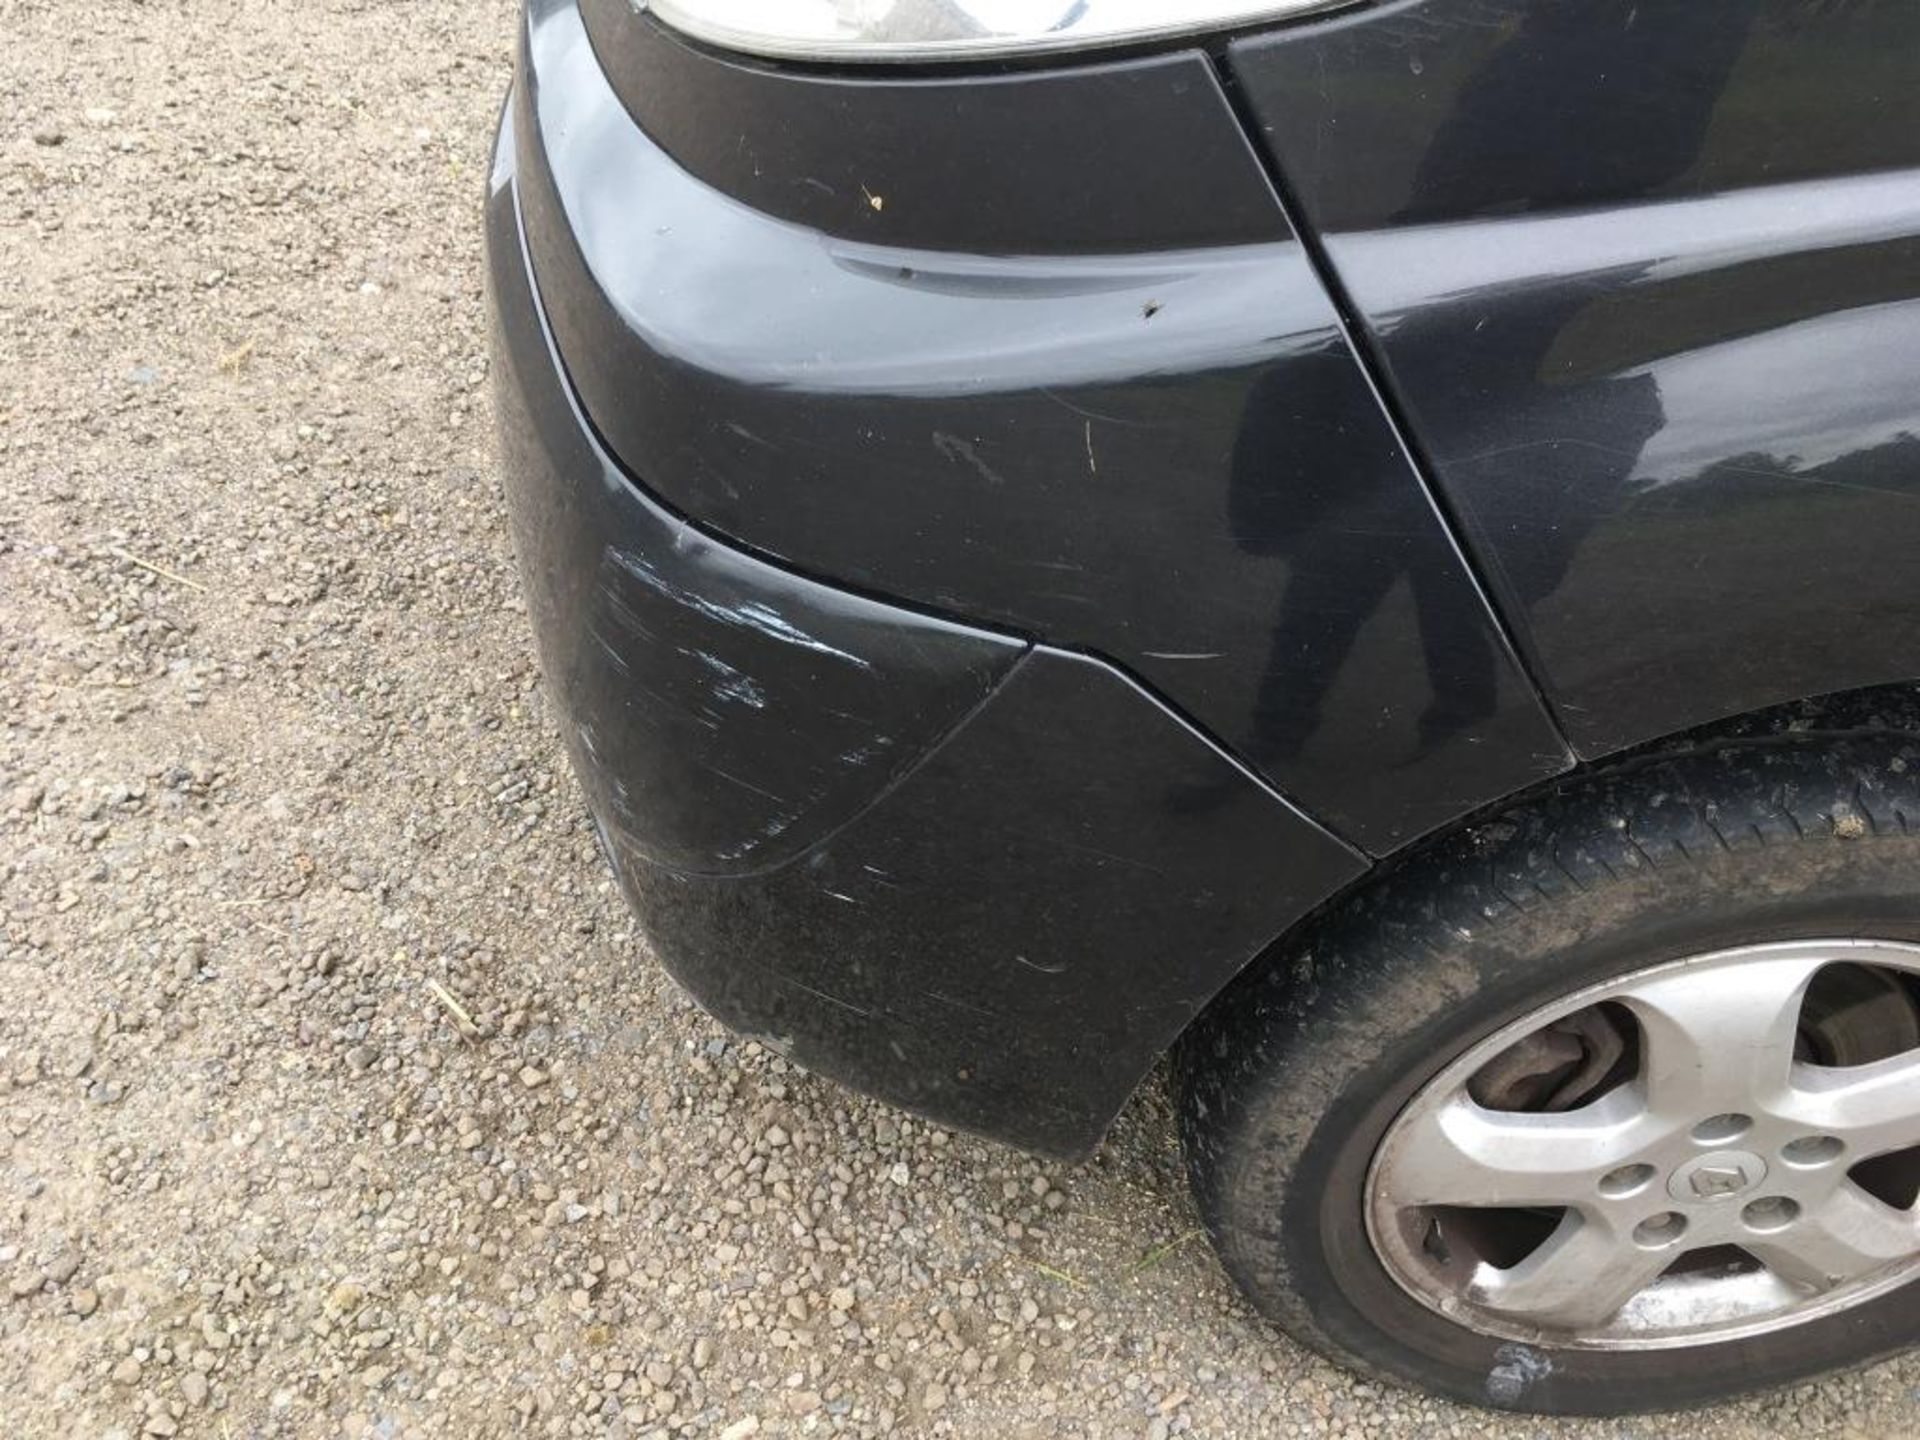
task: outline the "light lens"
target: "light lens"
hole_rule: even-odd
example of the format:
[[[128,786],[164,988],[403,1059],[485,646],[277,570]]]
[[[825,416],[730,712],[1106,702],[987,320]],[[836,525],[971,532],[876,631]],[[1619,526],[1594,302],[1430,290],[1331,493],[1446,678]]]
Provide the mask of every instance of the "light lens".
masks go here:
[[[767,56],[847,63],[959,60],[1115,45],[1266,21],[1351,4],[1356,0],[629,0],[674,28],[713,45]]]

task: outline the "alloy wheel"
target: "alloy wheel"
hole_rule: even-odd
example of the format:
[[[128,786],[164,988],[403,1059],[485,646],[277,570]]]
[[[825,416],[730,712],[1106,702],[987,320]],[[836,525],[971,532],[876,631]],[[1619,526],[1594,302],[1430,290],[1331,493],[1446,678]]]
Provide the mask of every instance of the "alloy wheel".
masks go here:
[[[1631,1348],[1708,1343],[1798,1324],[1859,1304],[1920,1274],[1920,945],[1851,939],[1754,945],[1665,963],[1571,995],[1501,1030],[1443,1069],[1403,1110],[1379,1145],[1366,1182],[1368,1236],[1394,1281],[1424,1305],[1485,1334],[1568,1347]]]

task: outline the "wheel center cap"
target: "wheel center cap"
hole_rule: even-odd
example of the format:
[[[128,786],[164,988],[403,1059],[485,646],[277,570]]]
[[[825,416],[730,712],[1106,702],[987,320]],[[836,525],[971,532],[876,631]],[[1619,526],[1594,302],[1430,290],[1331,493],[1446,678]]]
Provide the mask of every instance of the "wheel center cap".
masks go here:
[[[1767,1166],[1760,1156],[1751,1152],[1730,1150],[1710,1153],[1691,1160],[1674,1171],[1669,1182],[1668,1191],[1677,1201],[1698,1204],[1710,1204],[1731,1199],[1752,1190],[1767,1177]]]

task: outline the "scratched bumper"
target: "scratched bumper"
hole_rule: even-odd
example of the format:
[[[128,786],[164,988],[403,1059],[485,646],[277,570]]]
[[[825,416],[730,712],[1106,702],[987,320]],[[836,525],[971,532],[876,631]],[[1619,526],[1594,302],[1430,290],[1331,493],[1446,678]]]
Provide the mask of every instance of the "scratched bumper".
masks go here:
[[[573,726],[576,762],[595,809],[624,852],[673,874],[717,876],[757,875],[788,862],[856,816],[987,698],[1026,649],[1025,642],[874,602],[805,579],[713,540],[631,484],[592,437],[561,377],[530,284],[509,185],[493,198],[490,221],[501,378],[502,447],[512,517],[546,672]]]
[[[575,766],[619,877],[660,960],[713,1014],[816,1070],[937,1119],[1052,1155],[1086,1154],[1159,1053],[1216,990],[1288,924],[1359,871],[1361,862],[1131,681],[1095,660],[849,593],[721,543],[666,508],[610,458],[583,418],[552,343],[523,239],[509,111],[496,157],[487,212],[502,467],[543,670],[564,719]]]

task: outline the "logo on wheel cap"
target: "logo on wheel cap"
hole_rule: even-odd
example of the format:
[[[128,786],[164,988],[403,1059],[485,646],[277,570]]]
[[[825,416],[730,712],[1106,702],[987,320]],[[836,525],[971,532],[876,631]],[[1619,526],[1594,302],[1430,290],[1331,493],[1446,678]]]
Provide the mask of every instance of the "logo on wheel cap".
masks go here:
[[[1695,1194],[1703,1198],[1710,1198],[1735,1193],[1750,1183],[1746,1174],[1738,1167],[1703,1167],[1692,1174],[1689,1183]]]
[[[1768,1168],[1758,1155],[1743,1151],[1723,1151],[1699,1157],[1676,1170],[1669,1183],[1669,1192],[1678,1200],[1710,1203],[1731,1198],[1749,1191],[1766,1178]]]

